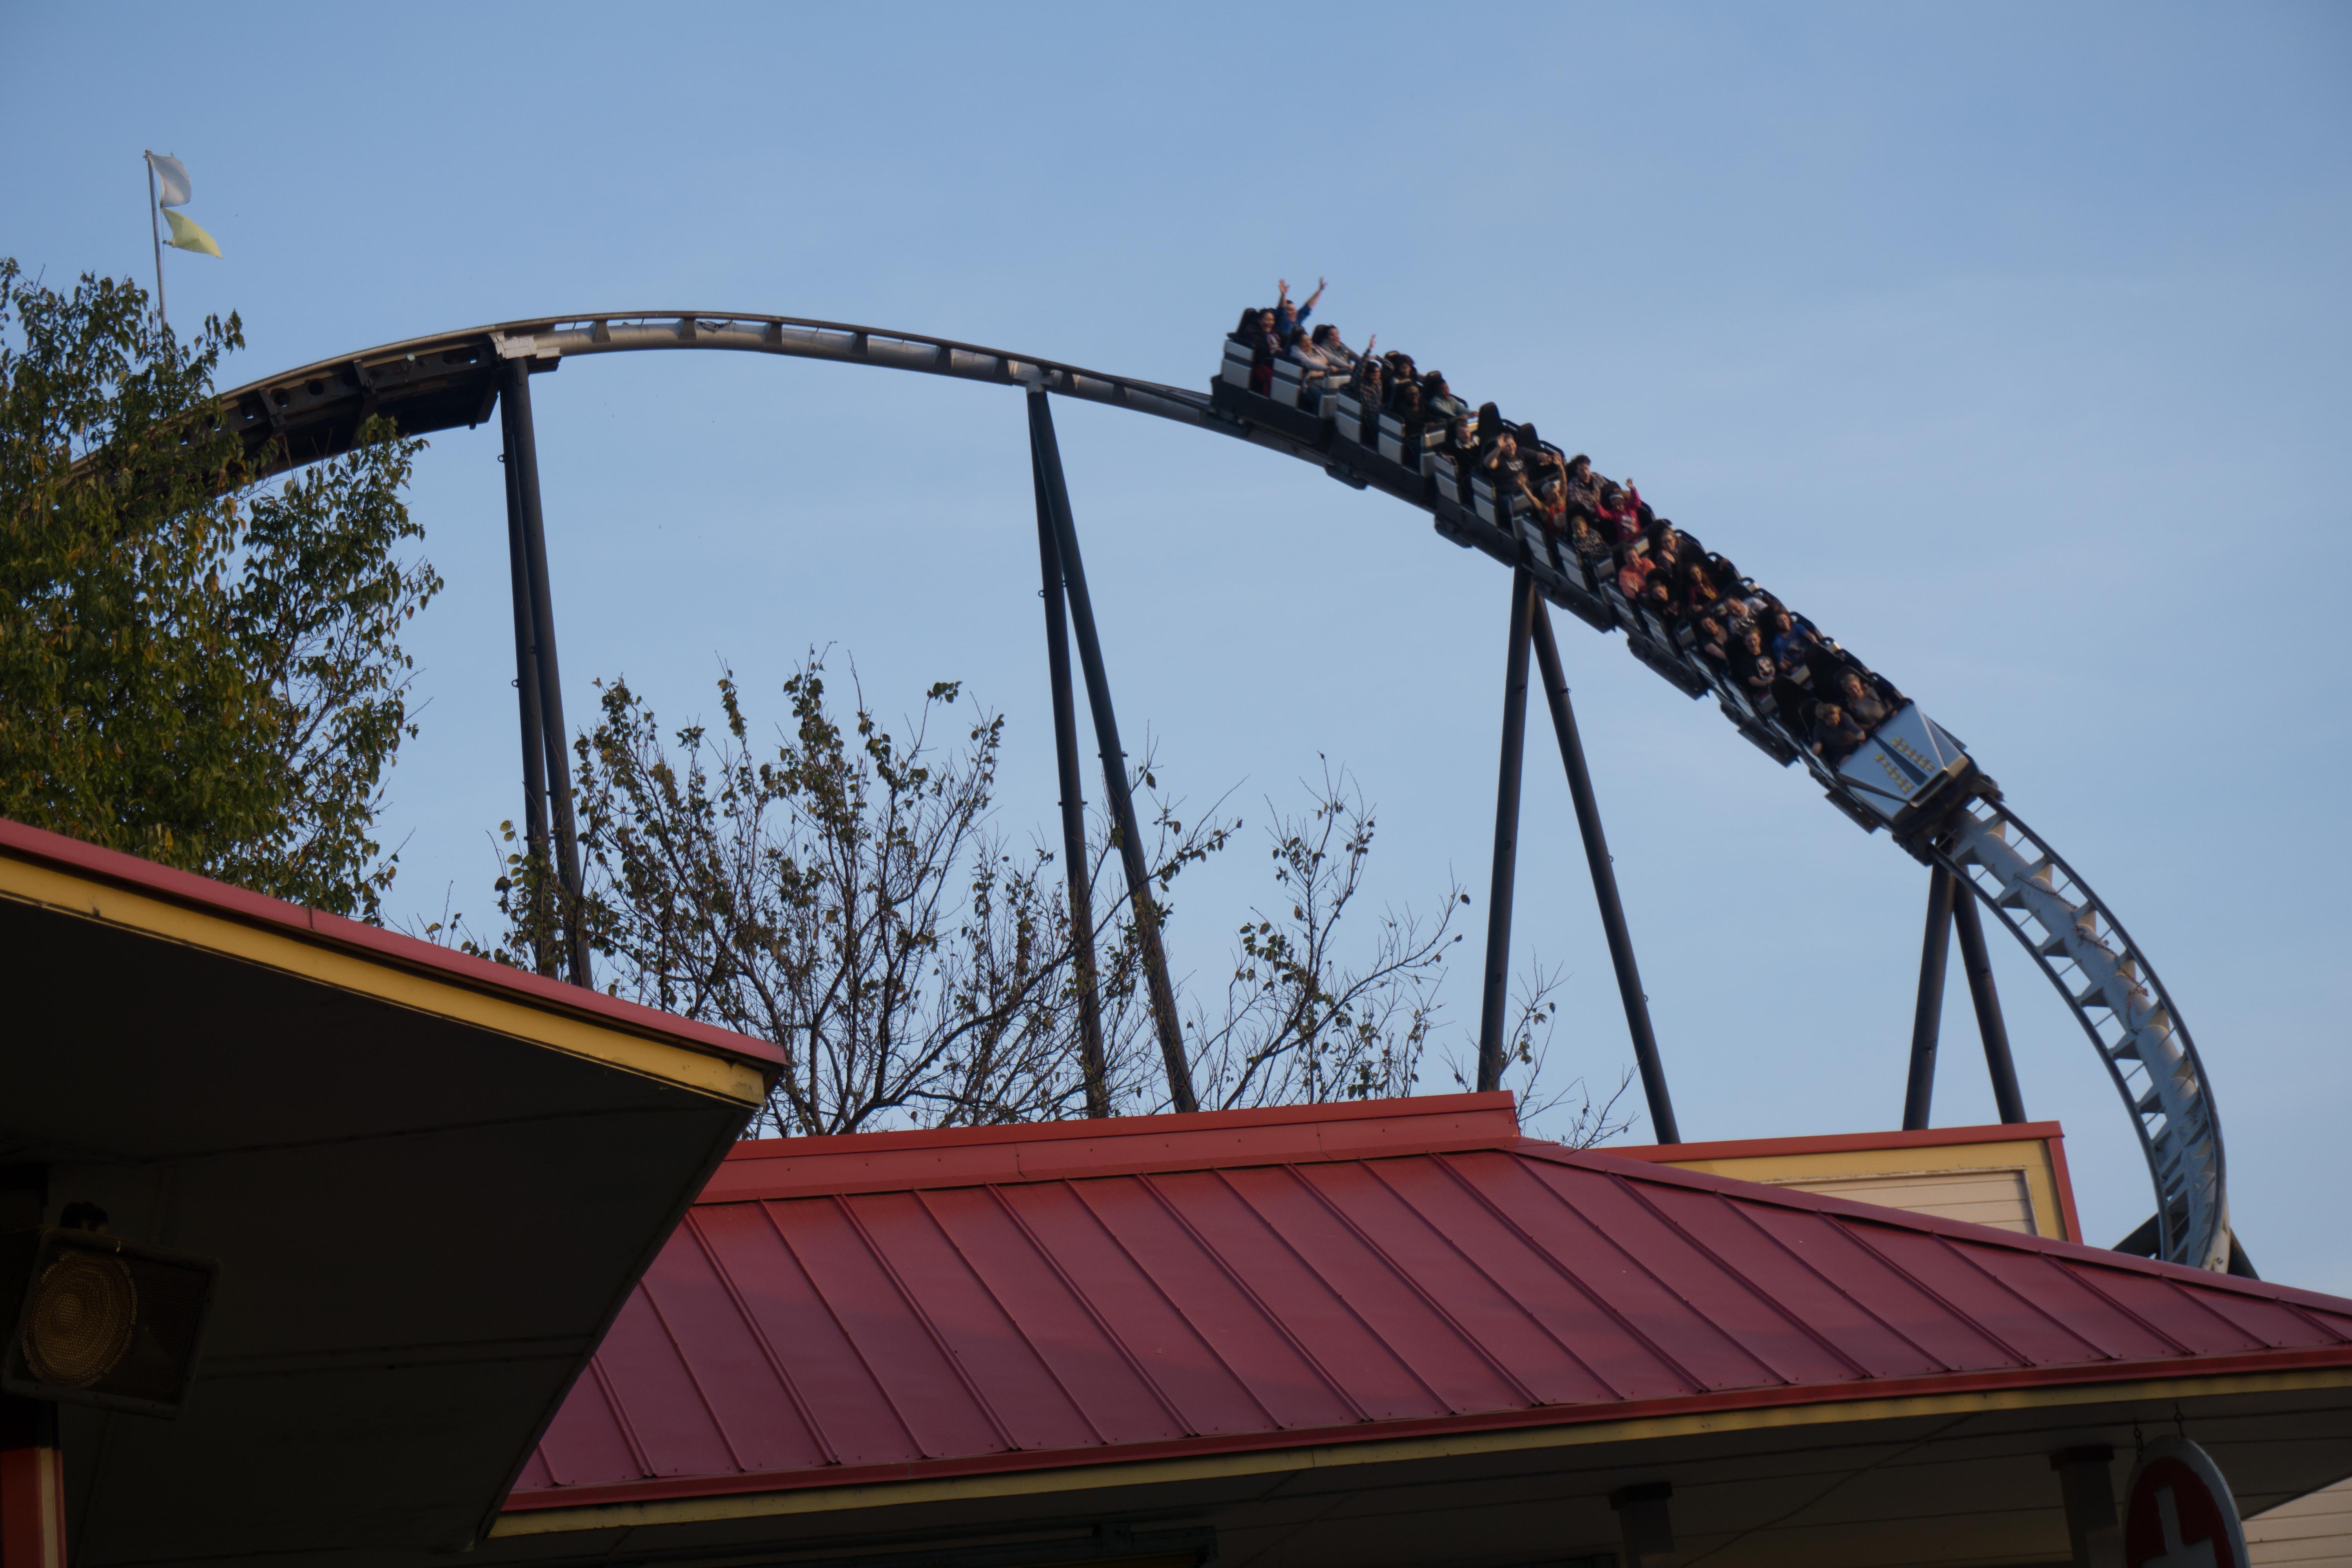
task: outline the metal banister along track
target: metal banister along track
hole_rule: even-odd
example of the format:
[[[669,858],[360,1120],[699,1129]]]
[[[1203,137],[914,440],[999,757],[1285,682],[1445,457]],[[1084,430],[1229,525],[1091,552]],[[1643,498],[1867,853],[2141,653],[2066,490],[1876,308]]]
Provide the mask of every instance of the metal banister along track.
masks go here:
[[[1523,520],[1491,520],[1441,498],[1417,475],[1339,436],[1328,422],[1217,390],[1213,395],[929,334],[800,318],[727,311],[612,312],[539,317],[397,342],[306,366],[221,394],[221,416],[272,473],[348,450],[367,416],[386,414],[408,436],[482,423],[495,408],[502,363],[520,359],[540,373],[582,354],[678,349],[748,352],[851,363],[1052,392],[1213,430],[1314,464],[1351,488],[1378,489],[1432,515],[1442,536],[1532,575],[1544,596],[1600,630],[1623,630],[1629,652],[1690,699],[1714,694],[1727,722],[1784,767],[1801,760],[1833,805],[1868,830],[1886,826],[1779,715],[1760,712],[1700,658],[1616,595],[1613,583],[1529,536]],[[2151,965],[2084,881],[1987,788],[1977,792],[1930,834],[1925,823],[1895,836],[1910,854],[1958,873],[2027,948],[2078,1018],[2133,1115],[2157,1190],[2160,1258],[2216,1270],[2229,1267],[2232,1247],[2219,1121],[2200,1061]]]

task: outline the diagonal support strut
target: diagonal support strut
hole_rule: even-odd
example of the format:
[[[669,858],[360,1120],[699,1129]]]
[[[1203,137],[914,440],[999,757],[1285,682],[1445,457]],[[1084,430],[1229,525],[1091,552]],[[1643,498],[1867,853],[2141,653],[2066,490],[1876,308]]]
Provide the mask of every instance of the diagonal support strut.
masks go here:
[[[1904,1131],[1925,1130],[1929,1121],[1957,884],[1955,874],[1941,865],[1931,868],[1929,895],[1925,925],[1916,1005],[1902,1124]]]
[[[1042,584],[1070,924],[1076,954],[1080,1035],[1080,1065],[1087,1117],[1098,1118],[1111,1115],[1098,998],[1090,865],[1084,819],[1084,801],[1070,665],[1065,584],[1048,482],[1033,443],[1033,479],[1035,494]]]
[[[1499,1089],[1507,1060],[1507,987],[1523,763],[1528,658],[1537,595],[1535,580],[1524,569],[1514,569],[1507,668],[1477,1062],[1477,1089],[1486,1092]]]
[[[519,439],[514,430],[516,400],[503,397],[499,404],[505,447],[500,458],[506,489],[518,699],[524,802],[523,846],[530,865],[543,869],[553,866],[549,833],[546,774],[537,663],[537,641],[520,478]],[[545,936],[554,925],[544,907],[534,910],[534,961],[538,973],[551,977],[557,973],[560,955]],[[534,895],[544,895],[542,882],[534,886]]]
[[[503,360],[500,395],[509,508],[509,544],[521,572],[516,593],[519,679],[522,721],[527,731],[536,718],[539,736],[538,774],[551,809],[556,869],[562,888],[562,928],[572,983],[593,987],[571,782],[565,753],[565,732],[529,385],[530,362],[518,356]],[[534,769],[530,735],[525,736],[526,821],[529,826]],[[527,600],[530,615],[528,626],[521,616]],[[521,658],[527,638],[530,658]]]
[[[1142,951],[1149,996],[1165,1065],[1172,1110],[1185,1113],[1198,1110],[1160,931],[1160,919],[1129,783],[1104,662],[1045,391],[1034,388],[1027,396],[1034,471],[1045,486],[1072,626],[1076,634],[1115,830]]]
[[[2021,1123],[2028,1121],[1974,893],[1967,885],[1958,887],[1953,908],[1954,922],[1987,1061],[1999,1120],[2003,1123]]]
[[[1549,606],[1537,605],[1532,621],[1533,645],[1549,710],[1559,745],[1585,853],[1654,1134],[1659,1143],[1680,1143],[1679,1131],[1603,829],[1549,616]]]

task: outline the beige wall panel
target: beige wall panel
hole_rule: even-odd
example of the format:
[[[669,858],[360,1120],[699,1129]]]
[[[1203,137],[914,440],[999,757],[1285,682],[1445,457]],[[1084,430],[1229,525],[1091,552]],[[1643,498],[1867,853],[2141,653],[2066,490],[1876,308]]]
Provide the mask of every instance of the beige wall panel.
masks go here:
[[[2250,1558],[2254,1568],[2352,1568],[2352,1480],[2346,1480],[2244,1521]]]
[[[1660,1162],[1682,1168],[1989,1225],[2027,1235],[2079,1241],[2067,1234],[2057,1173],[2047,1144],[2037,1138],[1902,1148],[1775,1152]],[[1968,1198],[1940,1188],[1947,1180],[1963,1183],[1973,1178],[1989,1184],[1981,1193]],[[1916,1202],[1897,1194],[1906,1186],[1917,1188]],[[1969,1213],[1969,1203],[1991,1205]],[[1875,1192],[1866,1188],[1873,1183],[1888,1184]],[[2017,1210],[2022,1190],[2022,1224]]]
[[[1931,1171],[1835,1178],[1805,1177],[1784,1179],[1775,1184],[1950,1219],[1985,1225],[2023,1235],[2038,1235],[2031,1193],[2024,1170],[1979,1170]]]

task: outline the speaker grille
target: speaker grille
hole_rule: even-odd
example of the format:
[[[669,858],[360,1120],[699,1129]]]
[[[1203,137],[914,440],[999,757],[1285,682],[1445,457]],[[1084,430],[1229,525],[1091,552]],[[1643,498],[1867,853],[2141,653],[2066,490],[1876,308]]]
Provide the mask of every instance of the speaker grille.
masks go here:
[[[118,1258],[70,1248],[47,1264],[34,1285],[21,1335],[27,1367],[42,1381],[75,1388],[88,1388],[117,1367],[131,1346],[137,1317],[137,1292],[130,1269]]]
[[[16,1268],[0,1268],[0,1276],[14,1275],[14,1300],[0,1300],[0,1312],[15,1310],[0,1366],[0,1389],[23,1396],[90,1404],[160,1415],[176,1414],[190,1379],[216,1267],[212,1261],[150,1248],[89,1231],[50,1228],[5,1238],[16,1253]]]

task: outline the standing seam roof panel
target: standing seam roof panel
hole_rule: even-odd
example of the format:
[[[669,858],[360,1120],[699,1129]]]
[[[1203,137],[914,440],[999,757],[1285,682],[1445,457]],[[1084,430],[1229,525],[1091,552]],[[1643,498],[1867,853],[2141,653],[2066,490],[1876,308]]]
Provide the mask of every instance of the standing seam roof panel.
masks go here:
[[[1480,1172],[1498,1178],[1481,1187],[1517,1226],[1650,1348],[1690,1381],[1694,1392],[1761,1386],[1779,1381],[1768,1368],[1670,1288],[1581,1210],[1580,1204],[1608,1184],[1604,1174],[1527,1162],[1498,1161]]]
[[[1086,1422],[1088,1441],[1117,1443],[1171,1439],[1184,1431],[1160,1403],[1120,1347],[1004,1205],[996,1188],[944,1189],[919,1194],[941,1229]]]
[[[751,1327],[769,1354],[788,1370],[798,1405],[814,1423],[813,1436],[835,1462],[855,1465],[918,1459],[921,1450],[761,1206],[750,1202],[700,1205],[693,1212],[702,1242],[741,1299]]]
[[[1643,1195],[1697,1245],[1732,1267],[1790,1311],[1793,1322],[1815,1341],[1822,1363],[1822,1380],[1926,1375],[1940,1369],[1933,1360],[1881,1322],[1768,1231],[1755,1225],[1741,1207],[1712,1193],[1660,1187]]]
[[[1797,1251],[1840,1289],[1948,1371],[1979,1371],[2016,1365],[2009,1352],[1856,1239],[1841,1216],[1793,1209],[1776,1209],[1749,1205],[1749,1215],[1763,1227]]]
[[[1831,1352],[1795,1323],[1752,1280],[1703,1246],[1671,1216],[1621,1176],[1595,1176],[1579,1189],[1580,1207],[1630,1253],[1642,1258],[1653,1277],[1735,1343],[1766,1373],[1759,1381],[1793,1384],[1845,1380],[1855,1376],[1852,1363]]]
[[[2062,1364],[2103,1359],[2100,1347],[2058,1324],[2045,1312],[1970,1261],[1976,1248],[1940,1237],[1904,1232],[1883,1226],[1849,1224],[1848,1229],[1947,1305],[1947,1310],[1975,1323],[1990,1337],[1994,1337],[2015,1364]]]
[[[1526,1304],[1509,1294],[1464,1250],[1402,1197],[1391,1182],[1396,1170],[1424,1171],[1422,1161],[1380,1161],[1297,1169],[1297,1173],[1383,1255],[1383,1264],[1424,1295],[1465,1345],[1500,1364],[1517,1386],[1515,1404],[1569,1404],[1610,1397],[1609,1392],[1542,1324]],[[1565,1283],[1554,1279],[1552,1289],[1565,1292]]]
[[[1455,1247],[1480,1273],[1521,1306],[1591,1384],[1580,1397],[1598,1400],[1668,1397],[1697,1392],[1698,1384],[1628,1328],[1559,1261],[1528,1238],[1474,1179],[1469,1161],[1456,1157],[1409,1163],[1383,1162],[1382,1179],[1432,1229],[1444,1228]]]
[[[2022,1294],[2063,1315],[2072,1330],[2100,1356],[2110,1359],[2147,1359],[2180,1353],[2177,1346],[2127,1313],[2094,1288],[2076,1271],[2047,1257],[2010,1254],[1991,1247],[1974,1249],[1970,1260]]]
[[[553,1418],[538,1448],[536,1457],[546,1465],[550,1485],[579,1487],[607,1484],[639,1479],[648,1471],[629,1443],[603,1391],[601,1379],[593,1365],[589,1373],[579,1378]]]
[[[762,1205],[778,1236],[835,1325],[844,1348],[883,1394],[913,1444],[916,1458],[1000,1452],[1003,1446],[993,1426],[977,1407],[944,1352],[914,1316],[892,1279],[835,1199],[804,1199]]]
[[[1360,1419],[1291,1339],[1228,1274],[1220,1258],[1206,1251],[1137,1177],[1123,1177],[1072,1183],[1072,1187],[1159,1289],[1280,1428],[1330,1426]]]
[[[690,1373],[649,1298],[642,1289],[632,1293],[596,1354],[597,1366],[606,1379],[615,1410],[658,1475],[712,1474],[734,1470],[734,1459],[694,1384]]]
[[[869,1246],[884,1259],[916,1314],[953,1358],[969,1389],[1015,1448],[1055,1448],[1098,1446],[1102,1440],[1026,1336],[938,1222],[927,1193],[867,1194],[843,1200],[860,1223]]]
[[[726,1282],[696,1237],[696,1218],[690,1214],[680,1235],[694,1245],[666,1247],[646,1276],[643,1290],[660,1314],[722,1436],[741,1469],[759,1471],[824,1463],[826,1457],[804,1423]]]
[[[1347,1215],[1320,1194],[1312,1178],[1292,1166],[1225,1172],[1223,1177],[1299,1260],[1329,1287],[1334,1301],[1412,1376],[1415,1389],[1441,1402],[1438,1408],[1454,1412],[1527,1407],[1535,1401],[1386,1259]],[[1429,1407],[1415,1399],[1415,1412]]]
[[[1308,1158],[1315,1111],[1138,1122],[1115,1133],[1045,1134],[1057,1174],[1026,1173],[1027,1132],[962,1130],[950,1143],[999,1174],[971,1182],[907,1135],[829,1142],[817,1159],[863,1193],[826,1192],[799,1160],[769,1150],[715,1187],[646,1276],[523,1471],[512,1509],[1016,1470],[1573,1422],[1915,1395],[1975,1398],[1990,1390],[2241,1373],[2335,1376],[2352,1366],[2352,1302],[2117,1258],[2076,1246],[1529,1142],[1484,1123],[1435,1149],[1406,1108],[1387,1107],[1358,1152]]]
[[[2325,1315],[2298,1310],[2284,1304],[2241,1298],[2192,1287],[2183,1287],[2201,1306],[2265,1344],[2276,1348],[2315,1346],[2344,1342],[2348,1337],[2345,1321],[2339,1319],[2331,1323]]]
[[[791,1216],[778,1226],[869,1365],[929,1456],[949,1457],[1002,1452],[1018,1444],[969,1380],[948,1344],[862,1221],[856,1201],[846,1197],[778,1207]]]
[[[1139,1371],[1189,1433],[1205,1435],[1257,1430],[1278,1421],[1091,1209],[1065,1181],[997,1189],[998,1196],[1021,1221],[1060,1273],[1093,1305],[1099,1320],[1117,1325],[1118,1337]]]
[[[1345,1401],[1356,1419],[1378,1420],[1431,1416],[1449,1413],[1445,1404],[1380,1336],[1330,1279],[1324,1277],[1231,1184],[1234,1173],[1256,1183],[1278,1177],[1279,1166],[1249,1172],[1171,1173],[1143,1178],[1249,1296],[1264,1320],[1273,1323],[1311,1364],[1316,1373]]]
[[[2120,1272],[2100,1277],[2098,1285],[2108,1297],[2180,1344],[2187,1353],[2216,1354],[2261,1349],[2263,1342],[2202,1301],[2204,1293],[2168,1279]]]

